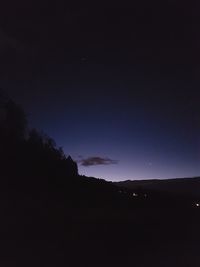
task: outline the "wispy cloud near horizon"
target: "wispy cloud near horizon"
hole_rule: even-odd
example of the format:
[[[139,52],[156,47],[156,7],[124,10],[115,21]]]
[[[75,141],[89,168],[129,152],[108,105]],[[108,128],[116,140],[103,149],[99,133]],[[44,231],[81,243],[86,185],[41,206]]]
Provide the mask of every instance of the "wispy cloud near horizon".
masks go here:
[[[118,160],[114,160],[107,157],[105,157],[93,156],[94,157],[83,158],[78,161],[82,166],[87,167],[99,165],[107,165],[118,164],[119,161]]]

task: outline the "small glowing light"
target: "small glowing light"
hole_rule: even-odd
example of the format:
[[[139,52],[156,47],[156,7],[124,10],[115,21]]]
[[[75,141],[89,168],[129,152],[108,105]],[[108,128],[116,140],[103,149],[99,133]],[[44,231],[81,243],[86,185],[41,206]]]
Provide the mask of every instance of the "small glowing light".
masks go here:
[[[135,193],[134,194],[133,192],[133,196],[136,197],[139,195]]]
[[[147,194],[144,194],[144,197],[147,198]]]
[[[200,203],[196,203],[196,205],[195,203],[196,207],[200,207]]]

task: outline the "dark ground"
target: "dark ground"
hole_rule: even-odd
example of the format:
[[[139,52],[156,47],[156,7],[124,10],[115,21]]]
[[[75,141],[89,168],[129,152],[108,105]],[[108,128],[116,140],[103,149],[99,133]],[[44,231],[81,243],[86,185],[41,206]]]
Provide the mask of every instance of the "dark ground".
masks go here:
[[[17,200],[13,197],[6,200],[6,196],[1,198],[1,219],[0,258],[1,266],[119,266],[174,266],[178,267],[191,266],[199,266],[200,262],[199,245],[200,231],[199,227],[200,223],[200,210],[194,207],[190,208],[181,207],[163,207],[135,206],[124,209],[115,205],[109,207],[103,204],[100,206],[95,204],[87,206],[82,203],[80,199],[74,205],[47,200],[43,197],[42,201],[36,198],[35,200],[28,198],[25,201],[18,196]]]

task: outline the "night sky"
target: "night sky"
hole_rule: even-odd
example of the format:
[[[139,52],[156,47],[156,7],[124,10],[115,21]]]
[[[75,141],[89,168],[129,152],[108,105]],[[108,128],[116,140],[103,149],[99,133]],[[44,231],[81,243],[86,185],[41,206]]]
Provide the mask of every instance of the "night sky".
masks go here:
[[[58,146],[62,146],[66,154],[70,154],[79,164],[79,173],[111,180],[189,177],[200,175],[200,59],[200,21],[198,12],[200,5],[191,2],[184,5],[183,1],[150,1],[144,0],[128,6],[115,4],[88,7],[79,5],[72,7],[67,6],[64,1],[49,2],[7,1],[0,11],[0,86],[15,101],[23,106],[28,116],[29,126],[37,128],[55,139]]]

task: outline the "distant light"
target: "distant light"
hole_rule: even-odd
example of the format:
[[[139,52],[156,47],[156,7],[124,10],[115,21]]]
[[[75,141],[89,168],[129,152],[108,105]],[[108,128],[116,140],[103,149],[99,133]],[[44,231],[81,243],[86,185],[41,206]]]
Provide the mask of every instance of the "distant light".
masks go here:
[[[144,197],[147,198],[147,194],[144,194]]]
[[[133,192],[133,196],[136,197],[139,195],[135,193],[134,194]]]
[[[195,203],[196,208],[197,207],[200,207],[200,203]]]

